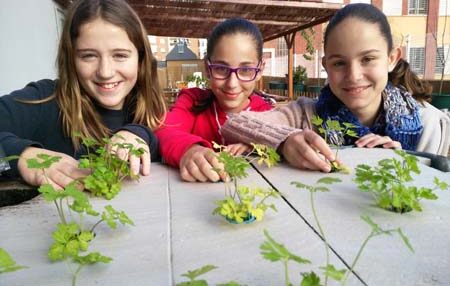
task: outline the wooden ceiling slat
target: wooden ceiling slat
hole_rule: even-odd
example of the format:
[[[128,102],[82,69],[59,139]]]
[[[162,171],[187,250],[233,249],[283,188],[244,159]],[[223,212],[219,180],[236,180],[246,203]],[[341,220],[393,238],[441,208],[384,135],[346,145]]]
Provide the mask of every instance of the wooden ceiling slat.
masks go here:
[[[280,37],[311,26],[326,22],[343,4],[328,3],[318,0],[291,1],[283,0],[127,0],[142,20],[149,34],[157,36],[206,38],[216,24],[228,18],[237,17],[245,18],[258,25],[265,41]],[[70,0],[53,0],[64,7],[68,6]]]

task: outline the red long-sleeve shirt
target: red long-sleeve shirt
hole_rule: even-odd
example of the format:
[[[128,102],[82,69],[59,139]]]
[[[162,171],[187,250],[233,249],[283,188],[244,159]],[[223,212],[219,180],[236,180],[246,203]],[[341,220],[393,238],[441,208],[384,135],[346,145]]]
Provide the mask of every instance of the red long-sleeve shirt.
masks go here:
[[[212,140],[220,144],[224,144],[220,131],[220,127],[224,124],[227,119],[227,115],[220,107],[216,101],[206,110],[198,114],[193,113],[191,110],[194,103],[209,96],[212,91],[196,88],[182,89],[175,103],[171,109],[167,114],[163,124],[155,133],[159,140],[161,154],[165,163],[175,167],[179,167],[180,160],[189,147],[194,144],[198,144],[212,149]],[[264,111],[272,109],[271,105],[263,100],[260,96],[253,94],[250,97],[250,104],[243,110]]]

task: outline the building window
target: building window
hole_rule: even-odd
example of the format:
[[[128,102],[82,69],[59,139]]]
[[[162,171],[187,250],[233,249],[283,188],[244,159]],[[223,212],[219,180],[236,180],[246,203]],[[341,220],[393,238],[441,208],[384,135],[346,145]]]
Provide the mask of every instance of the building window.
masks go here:
[[[409,0],[408,13],[409,14],[422,15],[426,15],[427,13],[428,5],[428,1],[426,0]]]
[[[442,47],[438,47],[437,50],[436,55],[435,70],[435,74],[441,74],[443,70],[445,61],[444,54],[444,48]]]
[[[184,53],[184,43],[182,42],[181,42],[177,43],[178,54],[179,53]]]
[[[411,68],[415,73],[420,74],[424,74],[425,52],[425,48],[423,47],[416,47],[414,48],[410,48],[409,53],[409,60]]]

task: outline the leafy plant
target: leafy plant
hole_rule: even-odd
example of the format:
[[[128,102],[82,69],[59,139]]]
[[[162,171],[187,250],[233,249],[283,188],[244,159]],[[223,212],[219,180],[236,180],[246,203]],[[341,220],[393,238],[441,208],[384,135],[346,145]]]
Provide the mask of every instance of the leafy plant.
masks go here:
[[[194,74],[186,76],[186,80],[187,82],[191,82],[195,83],[195,86],[198,87],[204,88],[208,86],[209,85],[209,81],[208,78]]]
[[[400,213],[407,212],[412,210],[421,211],[422,208],[419,202],[422,199],[436,200],[438,198],[434,191],[439,189],[445,190],[449,188],[448,184],[435,177],[434,180],[435,187],[433,189],[424,187],[419,187],[406,184],[413,181],[412,174],[420,174],[420,170],[418,166],[416,157],[400,150],[395,150],[395,153],[401,157],[401,161],[394,158],[384,159],[379,161],[377,166],[372,167],[365,164],[361,164],[356,167],[356,176],[354,180],[357,184],[359,189],[364,192],[369,192],[374,196],[376,203],[381,208]]]
[[[325,234],[318,218],[314,202],[314,194],[317,192],[328,192],[329,190],[325,185],[330,185],[334,183],[341,182],[340,178],[325,177],[318,179],[315,186],[306,185],[300,182],[292,182],[290,183],[300,189],[305,189],[309,191],[310,195],[310,201],[311,207],[315,221],[319,230],[319,232],[323,240],[325,245],[326,255],[326,267],[330,266],[329,265],[329,246]],[[325,286],[327,283],[328,276],[325,276]]]
[[[330,247],[325,235],[325,233],[320,223],[315,206],[314,199],[314,194],[317,192],[328,192],[329,190],[327,186],[342,181],[338,178],[324,177],[317,180],[316,185],[307,185],[300,182],[290,182],[300,189],[304,189],[310,192],[310,203],[314,218],[325,246],[326,254],[326,265],[320,268],[324,273],[324,285],[328,285],[328,278],[341,282],[341,285],[345,285],[348,276],[353,270],[360,257],[363,250],[370,239],[376,236],[384,234],[390,235],[394,233],[398,233],[407,247],[413,252],[413,249],[409,242],[408,238],[403,233],[400,228],[384,230],[382,229],[367,216],[361,216],[362,220],[366,222],[371,228],[371,232],[363,242],[354,260],[353,261],[349,270],[338,270],[334,265],[330,264],[329,257]],[[301,285],[320,285],[320,279],[313,271],[308,273],[302,273],[303,279]],[[290,285],[289,280],[286,280],[286,285]]]
[[[307,80],[307,72],[305,67],[300,65],[299,65],[294,68],[293,76],[293,80],[294,84],[305,84]]]
[[[311,120],[312,124],[316,127],[319,133],[323,136],[325,141],[331,146],[335,147],[336,151],[335,156],[336,160],[330,163],[332,171],[336,171],[345,173],[349,173],[349,169],[345,166],[342,166],[337,163],[338,152],[341,147],[345,142],[345,136],[348,136],[357,138],[358,136],[354,130],[356,127],[355,125],[350,123],[344,122],[342,126],[338,120],[334,120],[328,119],[324,122],[324,120],[318,116],[314,115]]]
[[[231,222],[241,223],[248,220],[255,219],[258,221],[262,220],[266,210],[270,208],[276,211],[274,204],[266,204],[265,200],[270,197],[278,197],[278,193],[272,189],[267,190],[259,187],[252,188],[238,185],[238,179],[244,178],[248,176],[246,169],[249,167],[252,161],[257,160],[258,164],[266,164],[269,168],[278,162],[280,158],[274,149],[264,145],[258,144],[252,144],[253,150],[250,154],[243,156],[234,156],[227,151],[225,146],[213,142],[214,148],[220,150],[217,156],[218,160],[224,165],[224,170],[214,170],[219,173],[225,172],[230,177],[225,183],[225,200],[216,201],[217,207],[212,214],[219,214],[223,216]],[[250,158],[251,153],[258,155],[254,158]]]
[[[107,138],[103,139],[103,145],[91,138],[82,138],[83,145],[87,147],[88,154],[84,156],[80,159],[79,167],[85,169],[90,169],[92,173],[83,180],[84,187],[95,195],[110,199],[117,195],[121,188],[121,182],[127,177],[134,179],[140,178],[139,176],[132,173],[130,169],[127,161],[121,159],[116,152],[120,149],[127,150],[128,154],[139,157],[146,152],[144,148],[141,147],[137,148],[131,143],[113,143],[111,138]],[[136,139],[138,144],[145,144],[145,142],[139,139]],[[121,139],[125,139],[121,136],[116,134],[113,136]],[[96,150],[94,152],[90,151],[94,149]]]
[[[209,272],[213,270],[219,268],[213,265],[206,265],[204,266],[199,268],[180,275],[186,277],[190,280],[188,281],[182,282],[175,284],[178,286],[207,286],[208,284],[206,280],[197,280],[197,277]],[[222,284],[217,284],[217,286],[238,286],[242,285],[234,281],[232,281]]]
[[[390,229],[383,229],[379,226],[368,216],[361,216],[361,219],[367,223],[371,227],[371,231],[360,247],[349,269],[337,269],[334,265],[327,263],[327,266],[319,267],[325,277],[324,285],[326,286],[328,281],[328,277],[336,281],[339,281],[341,286],[345,285],[349,275],[355,267],[369,241],[373,238],[380,235],[392,235],[397,233],[410,251],[414,252],[414,251],[407,237],[405,236],[400,228]],[[264,230],[264,234],[267,240],[260,246],[262,256],[266,259],[272,262],[281,261],[284,268],[285,284],[286,286],[293,285],[290,280],[288,273],[288,262],[293,261],[302,264],[310,264],[309,260],[292,253],[284,245],[277,242],[272,238],[266,230]],[[308,272],[302,272],[301,286],[321,286],[320,277],[313,271]],[[324,241],[328,249],[329,245]]]
[[[90,168],[93,173],[82,179],[73,181],[62,190],[57,190],[49,183],[42,185],[38,190],[43,196],[45,200],[55,204],[60,220],[52,236],[54,241],[49,250],[48,255],[49,259],[53,261],[65,260],[72,274],[72,285],[76,284],[77,275],[84,266],[100,262],[108,263],[113,259],[95,251],[82,256],[89,248],[90,242],[96,237],[95,228],[104,221],[110,228],[115,229],[118,222],[124,225],[134,225],[131,219],[122,211],[115,210],[111,205],[107,205],[101,214],[94,210],[86,194],[79,190],[83,184],[95,195],[110,199],[114,197],[121,189],[121,181],[128,176],[136,178],[139,176],[133,176],[127,162],[119,158],[114,148],[122,148],[128,150],[129,154],[139,156],[144,153],[144,148],[136,148],[130,143],[114,143],[109,139],[103,140],[104,145],[100,145],[94,140],[85,137],[83,144],[88,148],[88,153],[79,163],[81,168]],[[62,157],[43,154],[38,154],[36,158],[27,159],[28,169],[41,169],[47,180],[46,171],[51,165],[59,161]],[[85,225],[85,216],[100,217],[91,227]],[[79,265],[74,271],[67,260],[69,260]],[[91,148],[96,148],[96,152],[90,153]]]
[[[22,269],[27,268],[26,266],[18,265],[10,255],[7,251],[2,248],[0,248],[0,273],[13,272]]]

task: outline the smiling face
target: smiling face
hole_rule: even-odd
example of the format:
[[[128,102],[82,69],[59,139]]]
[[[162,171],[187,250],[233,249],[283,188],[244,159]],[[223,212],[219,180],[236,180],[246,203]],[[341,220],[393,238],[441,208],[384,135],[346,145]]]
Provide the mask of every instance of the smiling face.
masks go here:
[[[90,97],[94,98],[99,105],[107,109],[118,110],[122,109],[125,99],[134,87],[137,80],[138,70],[138,53],[136,48],[129,38],[125,30],[106,21],[100,18],[95,19],[80,26],[79,35],[75,42],[75,67],[80,84]]]
[[[243,67],[257,67],[259,62],[256,45],[251,36],[240,33],[225,35],[219,39],[210,57],[210,64],[219,64],[228,66],[232,68]],[[252,93],[255,87],[256,83],[262,75],[262,69],[253,81],[247,82],[240,81],[233,72],[228,79],[221,80],[215,79],[210,76],[210,87],[217,99],[218,105],[226,112],[239,112],[245,108],[249,103],[249,97]],[[261,63],[259,67],[263,69],[265,63]]]
[[[385,39],[381,34],[378,25],[362,21],[356,18],[350,17],[338,24],[331,32],[328,36],[324,57],[322,63],[328,75],[329,84],[332,91],[364,125],[372,125],[382,101],[382,93],[388,81],[388,73],[394,68],[399,56],[398,50],[394,49],[390,54],[388,50],[388,45]]]

